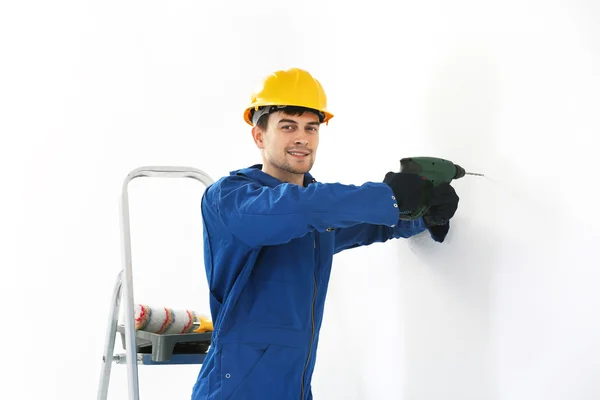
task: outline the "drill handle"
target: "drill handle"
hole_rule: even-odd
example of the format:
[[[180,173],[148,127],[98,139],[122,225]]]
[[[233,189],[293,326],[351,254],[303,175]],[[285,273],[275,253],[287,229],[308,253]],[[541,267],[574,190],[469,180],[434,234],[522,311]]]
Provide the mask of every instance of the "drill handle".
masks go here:
[[[413,158],[404,158],[400,160],[400,173],[412,173],[420,176],[429,183],[426,184],[421,194],[420,205],[417,209],[405,212],[400,215],[400,220],[414,220],[420,218],[430,209],[428,205],[434,183],[435,184],[434,180],[430,178],[431,173],[423,168],[424,162],[424,158],[420,157],[415,157]],[[429,161],[430,157],[426,160]]]

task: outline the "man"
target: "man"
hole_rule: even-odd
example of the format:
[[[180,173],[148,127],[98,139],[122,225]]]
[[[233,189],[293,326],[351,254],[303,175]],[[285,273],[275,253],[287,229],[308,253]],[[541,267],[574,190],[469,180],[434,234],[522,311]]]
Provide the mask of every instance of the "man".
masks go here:
[[[273,73],[265,79],[244,114],[245,121],[252,126],[252,136],[262,155],[262,163],[232,172],[206,189],[202,199],[205,263],[214,329],[212,343],[193,390],[192,400],[258,400],[312,400],[311,382],[333,255],[344,250],[397,238],[407,238],[427,230],[436,241],[443,241],[458,204],[458,197],[448,184],[433,192],[431,209],[425,218],[412,221],[399,220],[399,212],[416,209],[427,182],[413,174],[387,172],[383,182],[368,182],[359,186],[317,182],[309,173],[316,159],[321,124],[328,122],[333,116],[327,109],[326,95],[320,83],[305,71],[295,68]]]

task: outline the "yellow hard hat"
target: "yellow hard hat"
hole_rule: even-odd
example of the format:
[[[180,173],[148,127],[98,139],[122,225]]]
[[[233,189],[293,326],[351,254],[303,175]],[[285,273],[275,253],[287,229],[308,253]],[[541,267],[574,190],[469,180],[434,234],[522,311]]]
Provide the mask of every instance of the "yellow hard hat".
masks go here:
[[[244,119],[249,125],[253,126],[253,113],[263,107],[267,107],[267,111],[270,111],[269,106],[281,107],[288,106],[297,106],[304,107],[315,110],[321,114],[321,122],[326,123],[334,116],[327,109],[327,98],[324,90],[319,81],[314,78],[307,71],[297,68],[277,71],[264,78],[259,87],[251,96],[251,102],[244,112]]]

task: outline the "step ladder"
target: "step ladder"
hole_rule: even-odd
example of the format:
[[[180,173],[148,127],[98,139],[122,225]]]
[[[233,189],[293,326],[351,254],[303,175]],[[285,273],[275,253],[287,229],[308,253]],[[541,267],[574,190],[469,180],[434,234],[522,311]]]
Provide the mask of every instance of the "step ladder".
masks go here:
[[[143,177],[193,178],[207,187],[215,181],[203,171],[188,167],[150,166],[133,169],[126,177],[123,183],[120,207],[123,269],[118,273],[111,300],[98,394],[97,400],[107,400],[111,369],[113,363],[126,365],[128,386],[128,400],[139,400],[139,388],[138,365],[165,365],[202,364],[211,343],[212,332],[205,332],[174,334],[158,334],[135,329],[131,246],[128,186],[133,179]],[[117,335],[120,334],[125,354],[113,354]],[[124,322],[119,325],[118,314],[121,300],[124,306]]]

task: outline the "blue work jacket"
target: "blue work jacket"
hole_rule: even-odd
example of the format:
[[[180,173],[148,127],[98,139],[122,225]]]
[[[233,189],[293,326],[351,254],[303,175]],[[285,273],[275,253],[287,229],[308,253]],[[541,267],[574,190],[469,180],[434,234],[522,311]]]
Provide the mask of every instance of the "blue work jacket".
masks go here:
[[[385,183],[369,182],[359,186],[318,182],[309,174],[305,175],[304,186],[285,183],[263,172],[260,164],[232,172],[208,187],[203,194],[201,207],[204,233],[204,259],[210,294],[210,306],[214,329],[212,343],[193,389],[192,400],[312,400],[311,382],[333,256],[344,250],[396,238],[407,238],[426,230],[422,220],[400,221],[398,207],[391,188]]]

